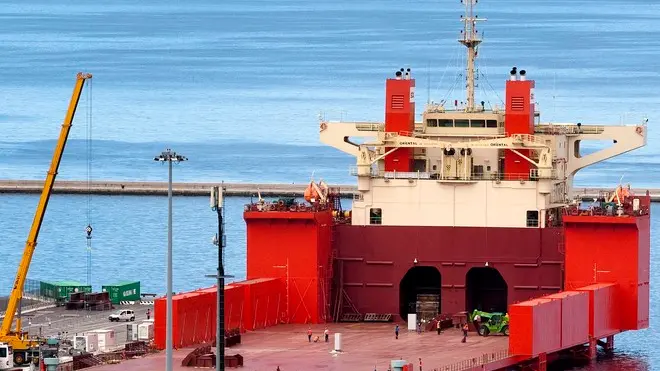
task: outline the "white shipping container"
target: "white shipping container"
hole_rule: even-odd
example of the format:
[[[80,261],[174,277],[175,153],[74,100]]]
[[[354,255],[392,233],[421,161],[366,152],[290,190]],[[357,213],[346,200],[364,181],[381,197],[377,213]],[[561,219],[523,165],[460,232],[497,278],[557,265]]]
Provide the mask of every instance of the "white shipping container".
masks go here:
[[[74,349],[82,351],[91,353],[95,352],[99,350],[99,345],[98,334],[91,332],[93,333],[89,333],[81,335],[76,335],[74,338]]]
[[[152,323],[146,322],[148,323],[143,323],[139,325],[138,330],[139,335],[138,338],[140,340],[148,340],[146,341],[153,339],[154,335],[154,327],[153,323]]]
[[[127,329],[130,333],[130,338],[127,340],[132,341],[137,341],[138,339],[138,324],[134,323],[127,325]]]
[[[94,333],[98,334],[98,350],[103,352],[107,352],[112,350],[116,343],[115,338],[115,330],[95,330]]]

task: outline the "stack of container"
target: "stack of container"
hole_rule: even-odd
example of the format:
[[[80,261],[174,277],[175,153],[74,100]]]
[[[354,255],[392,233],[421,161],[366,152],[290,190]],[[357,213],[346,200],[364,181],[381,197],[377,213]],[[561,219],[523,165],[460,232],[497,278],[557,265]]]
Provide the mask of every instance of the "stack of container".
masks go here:
[[[47,297],[52,298],[58,301],[65,301],[69,299],[69,295],[73,293],[92,293],[92,287],[88,285],[85,285],[79,282],[71,281],[58,281],[52,282],[40,281],[40,287],[41,295]]]
[[[102,285],[102,292],[108,292],[110,296],[110,301],[114,304],[119,304],[123,301],[139,301],[141,293],[140,288],[140,281],[125,281],[109,285]]]
[[[440,296],[435,294],[418,294],[417,297],[416,307],[416,311],[418,318],[420,322],[429,322],[435,318],[438,314]]]

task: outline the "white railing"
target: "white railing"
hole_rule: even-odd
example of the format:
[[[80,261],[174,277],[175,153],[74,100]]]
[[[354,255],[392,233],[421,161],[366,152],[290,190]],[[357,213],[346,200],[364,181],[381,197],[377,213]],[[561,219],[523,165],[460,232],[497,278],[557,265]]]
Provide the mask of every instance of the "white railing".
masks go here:
[[[396,179],[410,179],[433,180],[458,180],[481,181],[534,181],[542,179],[558,179],[557,170],[551,169],[549,175],[543,176],[539,173],[539,169],[530,169],[529,173],[509,173],[505,174],[495,173],[486,174],[480,173],[473,173],[468,176],[459,174],[455,175],[438,172],[397,172],[383,171],[371,168],[369,176],[373,178]],[[358,166],[351,166],[348,173],[352,176],[358,176]]]
[[[605,127],[601,125],[583,125],[579,127],[574,124],[548,124],[542,124],[535,127],[535,133],[556,135],[561,134],[598,134],[602,133],[605,129]]]
[[[384,124],[380,123],[356,123],[355,126],[358,131],[383,131],[384,129]]]

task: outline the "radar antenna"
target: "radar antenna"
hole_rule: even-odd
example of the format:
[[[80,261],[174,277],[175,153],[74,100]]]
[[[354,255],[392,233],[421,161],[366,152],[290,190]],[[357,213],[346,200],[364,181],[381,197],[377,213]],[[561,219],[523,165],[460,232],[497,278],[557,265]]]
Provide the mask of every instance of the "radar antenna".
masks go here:
[[[464,24],[464,29],[461,33],[460,43],[467,47],[468,51],[467,58],[466,79],[467,101],[466,112],[474,112],[475,102],[474,94],[475,90],[475,62],[477,55],[478,46],[482,41],[477,34],[476,23],[479,21],[485,21],[485,18],[480,19],[474,13],[478,0],[461,0],[466,9],[466,14],[461,16],[461,20]]]

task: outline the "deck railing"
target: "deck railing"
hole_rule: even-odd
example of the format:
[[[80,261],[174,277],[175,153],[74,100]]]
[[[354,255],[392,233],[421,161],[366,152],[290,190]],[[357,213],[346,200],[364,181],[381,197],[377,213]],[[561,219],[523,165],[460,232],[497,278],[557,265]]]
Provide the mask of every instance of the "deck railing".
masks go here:
[[[467,177],[463,175],[443,174],[439,171],[427,172],[420,171],[414,172],[383,171],[375,169],[371,169],[370,174],[371,178],[399,179],[441,180],[456,181],[460,180],[473,181],[533,181],[541,179],[558,179],[558,174],[556,169],[552,169],[549,176],[541,176],[538,169],[530,169],[530,173],[510,173],[506,174],[494,173],[487,174],[483,173],[472,173]],[[358,166],[351,166],[348,173],[353,176],[358,176]],[[460,174],[462,168],[459,164],[458,169]]]
[[[508,349],[503,349],[498,351],[493,352],[485,353],[479,357],[475,357],[470,359],[463,360],[449,365],[442,366],[436,369],[439,371],[460,371],[469,370],[473,368],[481,366],[486,364],[504,359],[509,357]]]

